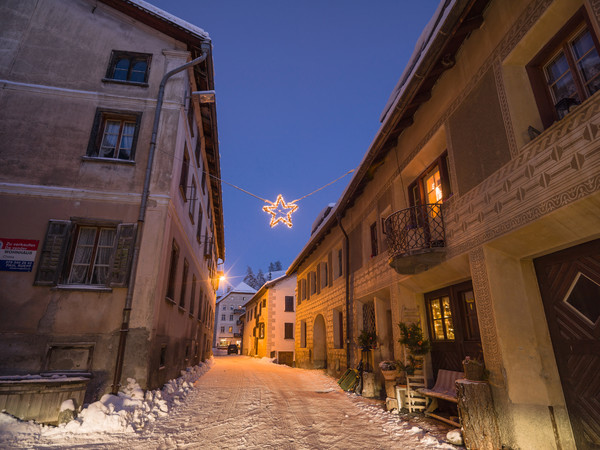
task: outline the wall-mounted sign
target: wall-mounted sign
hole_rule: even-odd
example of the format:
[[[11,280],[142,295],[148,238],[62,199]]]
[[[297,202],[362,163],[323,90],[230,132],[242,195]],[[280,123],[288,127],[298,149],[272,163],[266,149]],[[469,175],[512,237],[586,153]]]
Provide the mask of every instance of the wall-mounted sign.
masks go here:
[[[39,242],[38,240],[16,239],[12,239],[0,238],[0,271],[8,271],[31,272],[36,255]]]

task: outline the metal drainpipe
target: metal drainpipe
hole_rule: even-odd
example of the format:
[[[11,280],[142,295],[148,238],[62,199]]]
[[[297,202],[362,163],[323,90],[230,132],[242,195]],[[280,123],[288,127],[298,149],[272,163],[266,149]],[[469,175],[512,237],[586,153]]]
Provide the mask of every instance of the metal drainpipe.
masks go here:
[[[172,70],[164,75],[160,84],[155,112],[151,139],[146,170],[144,183],[137,224],[137,230],[128,284],[127,293],[122,315],[123,319],[120,331],[119,342],[111,394],[117,395],[119,390],[123,366],[125,349],[130,320],[139,254],[142,238],[150,184],[159,123],[164,96],[165,86],[170,77],[188,68],[196,65],[202,62],[207,58],[210,47],[210,43],[203,43],[202,48],[203,54],[199,57]]]
[[[342,225],[341,215],[338,211],[336,218],[339,226],[344,236],[345,266],[345,280],[346,314],[346,345],[347,367],[348,369],[350,366],[351,355],[350,342],[350,330],[351,326],[350,303],[350,294],[349,289],[350,285],[349,256],[349,238]]]

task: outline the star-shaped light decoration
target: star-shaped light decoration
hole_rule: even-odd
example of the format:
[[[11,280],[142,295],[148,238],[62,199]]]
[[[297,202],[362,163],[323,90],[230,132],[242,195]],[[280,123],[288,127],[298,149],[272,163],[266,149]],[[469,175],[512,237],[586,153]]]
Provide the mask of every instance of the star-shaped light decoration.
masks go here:
[[[274,227],[276,225],[281,222],[285,224],[290,228],[292,227],[291,214],[297,210],[298,206],[294,202],[286,203],[283,198],[281,194],[279,194],[275,202],[265,201],[270,204],[267,206],[263,206],[263,210],[268,213],[272,215],[270,223],[270,227]]]

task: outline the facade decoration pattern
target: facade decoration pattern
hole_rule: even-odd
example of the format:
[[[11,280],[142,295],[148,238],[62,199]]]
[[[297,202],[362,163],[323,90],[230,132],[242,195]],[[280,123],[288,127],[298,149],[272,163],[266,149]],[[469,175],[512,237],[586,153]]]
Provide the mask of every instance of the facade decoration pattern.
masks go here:
[[[502,66],[500,59],[497,59],[493,66],[493,71],[495,79],[496,88],[503,120],[510,152],[511,158],[515,158],[518,154],[518,149],[513,126],[510,118],[510,114],[506,92],[503,79]]]
[[[599,173],[600,167],[600,149],[598,139],[600,132],[600,96],[596,96],[525,147],[519,155],[478,186],[468,195],[454,201],[445,211],[445,219],[449,258],[467,251],[473,247],[530,222],[559,208],[591,194],[599,189],[600,175],[589,176],[585,174]]]
[[[486,368],[490,371],[490,383],[496,387],[504,386],[504,381],[502,375],[502,357],[498,342],[498,336],[495,323],[496,321],[491,298],[484,251],[481,246],[469,252],[469,257],[479,323],[485,359]]]

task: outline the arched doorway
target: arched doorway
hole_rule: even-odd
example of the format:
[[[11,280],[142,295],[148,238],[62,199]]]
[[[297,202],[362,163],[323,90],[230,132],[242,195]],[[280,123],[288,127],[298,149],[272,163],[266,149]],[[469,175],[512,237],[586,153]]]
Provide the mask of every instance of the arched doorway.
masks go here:
[[[313,329],[313,367],[316,369],[323,369],[327,368],[327,356],[326,333],[326,328],[325,321],[322,315],[320,314],[316,316]]]

